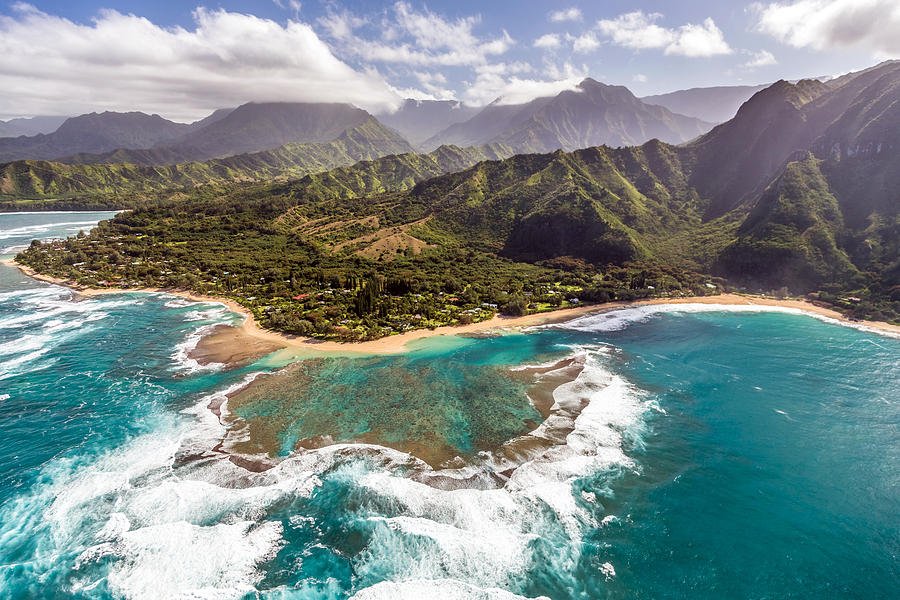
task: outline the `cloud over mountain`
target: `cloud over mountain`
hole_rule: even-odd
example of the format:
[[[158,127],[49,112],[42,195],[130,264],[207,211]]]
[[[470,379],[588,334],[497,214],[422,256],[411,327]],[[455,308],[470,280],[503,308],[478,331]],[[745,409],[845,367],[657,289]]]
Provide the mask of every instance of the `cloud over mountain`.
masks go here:
[[[485,64],[490,57],[504,54],[515,42],[505,31],[493,38],[481,38],[472,31],[481,20],[476,15],[450,20],[428,10],[417,11],[410,4],[401,1],[396,3],[390,12],[390,18],[386,18],[378,25],[382,35],[378,38],[358,34],[357,30],[370,24],[368,20],[345,11],[339,12],[333,11],[319,22],[345,53],[356,55],[367,61],[394,63],[415,66],[468,66]]]
[[[206,115],[214,108],[241,104],[247,101],[318,101],[350,102],[371,109],[397,104],[400,99],[374,70],[356,70],[337,58],[309,25],[291,19],[284,24],[250,15],[202,8],[195,9],[193,28],[163,28],[148,19],[111,10],[101,11],[88,25],[47,14],[28,4],[17,3],[11,16],[0,15],[0,110],[0,114],[69,114],[99,110],[129,110],[136,107],[172,118],[189,120]]]

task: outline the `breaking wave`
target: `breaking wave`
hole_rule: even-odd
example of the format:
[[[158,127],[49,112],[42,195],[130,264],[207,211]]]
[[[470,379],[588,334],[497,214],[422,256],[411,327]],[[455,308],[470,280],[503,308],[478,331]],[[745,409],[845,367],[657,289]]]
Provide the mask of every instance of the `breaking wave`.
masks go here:
[[[353,558],[355,598],[413,598],[426,592],[449,598],[513,599],[523,597],[529,573],[538,567],[564,574],[583,559],[582,539],[586,530],[600,526],[603,489],[586,490],[583,479],[603,472],[615,477],[621,470],[638,468],[625,449],[638,443],[651,399],[610,370],[608,348],[577,348],[572,355],[584,365],[576,379],[555,389],[551,419],[528,436],[544,442],[529,454],[483,453],[479,463],[463,469],[436,471],[409,454],[375,445],[340,444],[295,454],[262,471],[248,470],[217,448],[226,432],[221,420],[227,409],[227,395],[250,382],[257,374],[202,399],[164,427],[86,464],[79,459],[60,460],[47,468],[46,483],[2,508],[0,543],[26,545],[22,535],[37,536],[37,550],[13,571],[47,571],[55,582],[74,591],[99,590],[124,598],[192,597],[239,598],[260,588],[268,562],[277,561],[288,531],[320,528],[307,503],[337,486],[343,501],[328,507],[334,517],[366,541]],[[554,564],[547,564],[547,543],[560,550],[552,553]],[[324,544],[319,536],[309,532],[311,546]],[[282,585],[269,592],[290,596]],[[4,578],[12,576],[11,567],[1,567]],[[489,472],[491,476],[471,477],[474,471]]]
[[[689,314],[709,312],[750,313],[778,313],[807,316],[821,321],[887,337],[900,338],[899,334],[869,326],[862,322],[850,322],[802,309],[787,306],[711,304],[701,303],[681,303],[677,304],[669,304],[647,305],[615,309],[597,314],[584,316],[568,322],[534,327],[530,329],[560,329],[596,333],[624,330],[633,324],[647,322],[656,317],[666,314]]]

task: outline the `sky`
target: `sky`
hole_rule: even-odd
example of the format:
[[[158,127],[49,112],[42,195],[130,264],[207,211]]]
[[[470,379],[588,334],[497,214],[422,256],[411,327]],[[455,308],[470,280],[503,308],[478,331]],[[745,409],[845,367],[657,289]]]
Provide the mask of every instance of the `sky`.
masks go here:
[[[753,84],[845,73],[900,56],[900,2],[896,0],[792,0],[752,2],[684,0],[680,2],[599,0],[555,3],[535,0],[371,1],[343,0],[229,0],[201,3],[179,0],[134,1],[130,0],[0,2],[0,118],[40,115],[70,115],[107,110],[138,110],[180,121],[196,120],[219,108],[255,101],[349,102],[376,113],[395,109],[404,98],[456,100],[470,104],[517,103],[571,89],[585,77],[629,87],[638,97],[694,87]]]

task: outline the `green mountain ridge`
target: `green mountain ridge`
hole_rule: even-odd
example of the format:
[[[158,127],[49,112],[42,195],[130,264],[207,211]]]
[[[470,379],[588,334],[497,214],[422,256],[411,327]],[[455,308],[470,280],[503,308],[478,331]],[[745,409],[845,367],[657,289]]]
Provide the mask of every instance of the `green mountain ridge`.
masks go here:
[[[891,290],[900,283],[900,171],[900,145],[895,141],[900,130],[900,64],[893,61],[844,79],[843,84],[805,105],[804,110],[809,119],[818,120],[816,139],[809,144],[810,151],[786,164],[773,184],[762,194],[741,230],[738,245],[729,249],[722,270],[745,281],[766,285],[779,280],[801,291],[826,288],[832,290],[867,288],[880,297],[900,299],[900,293]],[[741,265],[737,273],[732,273],[736,260]]]
[[[147,195],[211,184],[244,181],[300,178],[309,173],[323,171],[387,155],[413,152],[411,146],[396,133],[384,127],[372,117],[360,125],[344,132],[335,140],[327,143],[289,144],[278,149],[201,162],[184,163],[171,166],[147,166],[125,163],[101,164],[68,164],[39,161],[17,161],[0,166],[0,208],[11,209],[48,205],[47,196],[55,199],[53,206],[70,204],[97,207],[125,208],[135,206],[147,200]]]
[[[528,305],[519,292],[547,298],[550,290],[575,290],[583,298],[624,298],[657,293],[697,293],[709,288],[709,273],[737,288],[819,294],[819,298],[866,318],[900,319],[900,160],[896,142],[900,117],[900,64],[886,63],[837,84],[809,80],[777,83],[749,99],[733,119],[686,145],[674,146],[655,140],[636,146],[503,156],[509,147],[474,149],[443,148],[427,156],[411,154],[381,158],[279,184],[254,184],[216,194],[200,186],[174,200],[118,217],[86,238],[92,245],[152,263],[177,244],[195,245],[200,256],[183,256],[164,269],[134,270],[125,262],[110,264],[89,245],[76,241],[30,251],[21,258],[36,268],[84,281],[183,285],[202,291],[219,290],[224,272],[243,274],[225,288],[254,309],[267,324],[312,322],[322,336],[333,335],[342,319],[372,337],[383,327],[409,326],[419,304],[404,304],[412,290],[427,290],[451,321],[483,303]],[[297,307],[283,299],[339,287],[347,294],[331,316],[319,318],[316,306]],[[72,252],[88,255],[89,270],[72,269]],[[441,293],[467,294],[463,306],[437,300]],[[379,296],[391,284],[396,294]]]
[[[340,141],[346,133],[360,128],[379,129],[378,136],[393,137],[395,143],[407,143],[402,137],[382,125],[366,111],[347,104],[329,103],[247,103],[223,114],[219,111],[199,122],[184,135],[161,144],[139,146],[131,145],[101,154],[81,153],[59,158],[60,162],[71,163],[106,164],[120,162],[151,166],[203,161],[265,151],[291,144],[321,144]]]
[[[607,85],[588,78],[580,83],[575,91],[566,90],[553,97],[538,98],[524,104],[506,105],[497,100],[467,121],[454,124],[422,143],[423,148],[432,148],[440,144],[454,144],[463,146],[501,143],[512,147],[517,153],[546,152],[561,149],[568,151],[599,145],[623,146],[636,145],[655,138],[672,143],[680,143],[694,138],[709,130],[712,124],[671,112],[667,108],[642,102],[625,87]]]

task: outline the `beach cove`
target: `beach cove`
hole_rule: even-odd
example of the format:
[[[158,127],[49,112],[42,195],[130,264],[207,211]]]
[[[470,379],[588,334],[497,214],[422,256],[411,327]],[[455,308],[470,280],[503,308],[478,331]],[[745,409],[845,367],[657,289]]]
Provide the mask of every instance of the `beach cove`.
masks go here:
[[[782,309],[797,311],[836,321],[846,325],[888,334],[900,334],[900,325],[885,322],[851,320],[838,311],[803,299],[779,299],[761,295],[726,293],[706,296],[663,297],[631,302],[609,302],[513,317],[496,314],[492,319],[464,325],[446,326],[433,329],[417,329],[374,340],[358,342],[334,342],[280,333],[260,327],[247,309],[231,298],[201,295],[185,290],[154,288],[88,288],[66,280],[38,273],[29,267],[18,263],[12,258],[5,258],[3,262],[18,269],[24,274],[40,281],[68,287],[85,296],[126,293],[157,293],[174,295],[193,302],[222,304],[233,312],[244,316],[241,325],[221,327],[199,341],[195,358],[203,363],[237,363],[278,350],[299,351],[298,357],[306,356],[306,352],[375,355],[405,352],[409,343],[437,336],[451,336],[479,334],[496,330],[506,330],[560,323],[586,315],[638,306],[693,305],[758,307],[759,310]]]
[[[86,295],[25,277],[17,270],[0,264],[0,422],[7,454],[0,475],[0,584],[14,597],[38,596],[48,585],[68,596],[109,599],[211,594],[224,598],[385,598],[435,596],[574,599],[679,598],[687,588],[700,597],[792,596],[890,598],[899,583],[890,557],[900,536],[896,526],[898,449],[891,441],[899,414],[900,343],[891,333],[875,334],[867,323],[836,322],[831,315],[802,315],[798,306],[702,303],[579,308],[560,322],[496,320],[499,325],[458,335],[424,331],[392,352],[363,351],[343,344],[323,352],[307,341],[246,336],[247,318],[217,302],[197,302],[166,293]],[[191,353],[204,339],[217,340],[205,361]],[[268,354],[270,342],[285,348]]]

